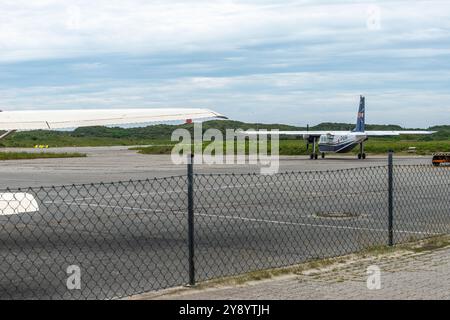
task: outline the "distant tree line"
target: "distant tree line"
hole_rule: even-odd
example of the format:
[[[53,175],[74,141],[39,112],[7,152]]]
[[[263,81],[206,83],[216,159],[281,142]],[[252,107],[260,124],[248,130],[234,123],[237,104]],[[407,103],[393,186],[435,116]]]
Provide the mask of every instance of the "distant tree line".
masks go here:
[[[162,124],[136,128],[104,127],[88,127],[78,128],[72,131],[53,131],[41,130],[18,132],[1,141],[0,146],[11,146],[24,147],[42,143],[48,144],[52,147],[57,146],[110,145],[119,144],[123,145],[151,143],[153,141],[169,141],[174,130],[178,128],[184,128],[193,131],[193,124],[172,125]],[[203,131],[214,128],[219,130],[225,134],[225,129],[240,129],[244,130],[253,129],[266,129],[270,130],[275,129],[291,131],[294,130],[308,130],[304,127],[278,124],[246,123],[237,121],[225,120],[215,120],[203,122]],[[445,140],[450,139],[450,125],[444,125],[427,128],[428,130],[439,131],[431,136],[398,137],[382,138],[388,140],[417,140],[422,141]],[[323,123],[310,127],[309,130],[352,130],[355,124],[342,123]],[[418,128],[403,128],[397,125],[366,125],[367,130],[415,130]],[[282,139],[297,139],[291,135],[290,137],[282,137]]]

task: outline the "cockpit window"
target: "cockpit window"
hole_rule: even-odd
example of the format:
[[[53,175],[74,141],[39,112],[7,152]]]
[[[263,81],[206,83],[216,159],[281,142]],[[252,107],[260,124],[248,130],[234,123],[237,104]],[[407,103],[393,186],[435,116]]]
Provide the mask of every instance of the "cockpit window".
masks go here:
[[[329,134],[325,135],[322,135],[320,138],[320,142],[323,143],[328,143],[333,142],[334,138],[334,136]]]

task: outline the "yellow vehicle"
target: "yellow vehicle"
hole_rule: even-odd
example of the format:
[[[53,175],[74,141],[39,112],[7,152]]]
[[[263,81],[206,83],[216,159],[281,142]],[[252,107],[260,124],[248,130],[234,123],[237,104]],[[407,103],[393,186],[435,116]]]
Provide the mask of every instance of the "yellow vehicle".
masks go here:
[[[439,153],[433,154],[433,157],[432,162],[434,166],[439,166],[443,164],[450,164],[450,152],[448,153]]]

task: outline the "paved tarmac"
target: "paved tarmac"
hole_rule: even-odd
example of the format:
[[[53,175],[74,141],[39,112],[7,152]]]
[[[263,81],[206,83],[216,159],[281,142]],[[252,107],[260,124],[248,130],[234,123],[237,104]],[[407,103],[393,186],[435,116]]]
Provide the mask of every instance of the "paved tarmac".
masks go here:
[[[133,297],[135,299],[193,300],[319,300],[450,300],[450,247],[438,250],[418,253],[389,254],[361,259],[361,258],[346,264],[335,264],[319,269],[306,270],[295,274],[289,274],[268,280],[251,282],[244,285],[215,287],[202,290],[180,288],[172,294],[168,292],[149,293]],[[374,267],[378,267],[380,271],[379,286],[368,287],[368,277],[374,274],[367,271]]]
[[[0,162],[3,187],[35,187],[21,190],[34,195],[39,205],[39,212],[0,216],[0,298],[115,298],[185,284],[188,280],[187,211],[187,185],[184,167],[171,164],[168,156],[140,155],[123,147],[108,148],[62,148],[55,151],[87,152],[88,158],[27,160]],[[279,267],[314,259],[345,254],[376,245],[386,244],[388,240],[387,173],[385,157],[374,157],[365,161],[344,157],[313,161],[300,157],[283,157],[280,164],[282,173],[274,176],[261,176],[257,166],[244,165],[196,166],[194,202],[195,220],[195,263],[197,280],[203,280],[265,268]],[[396,164],[424,164],[419,167],[400,167],[396,176],[394,240],[398,242],[449,232],[448,202],[450,170],[446,168],[433,168],[426,157],[398,157]],[[68,290],[66,283],[69,276],[67,268],[74,265],[81,269],[81,290]]]
[[[116,147],[87,147],[65,148],[36,149],[18,148],[4,148],[3,151],[52,152],[79,152],[88,154],[86,158],[14,160],[0,162],[0,188],[17,187],[60,185],[79,183],[106,182],[158,177],[164,177],[176,175],[182,175],[186,173],[186,167],[182,165],[173,165],[169,155],[141,155],[125,146]],[[308,171],[344,169],[387,165],[387,156],[371,156],[366,160],[357,160],[354,155],[345,155],[343,156],[331,156],[324,160],[310,160],[305,156],[280,157],[280,172],[289,171]],[[195,170],[202,173],[239,173],[260,172],[260,165],[196,165]],[[432,161],[430,157],[411,156],[407,157],[396,157],[396,164],[428,164]]]

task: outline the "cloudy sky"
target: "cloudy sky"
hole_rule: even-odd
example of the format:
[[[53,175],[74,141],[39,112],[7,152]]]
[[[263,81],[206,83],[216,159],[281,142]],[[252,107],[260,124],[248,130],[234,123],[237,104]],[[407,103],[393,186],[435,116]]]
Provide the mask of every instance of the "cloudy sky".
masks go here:
[[[241,0],[196,1],[92,0],[0,0],[0,110],[34,109],[150,107],[207,107],[223,113],[233,119],[245,121],[276,122],[303,125],[327,121],[354,122],[360,93],[366,95],[368,123],[393,123],[411,127],[426,127],[437,124],[450,124],[450,0],[410,1],[377,1]]]

